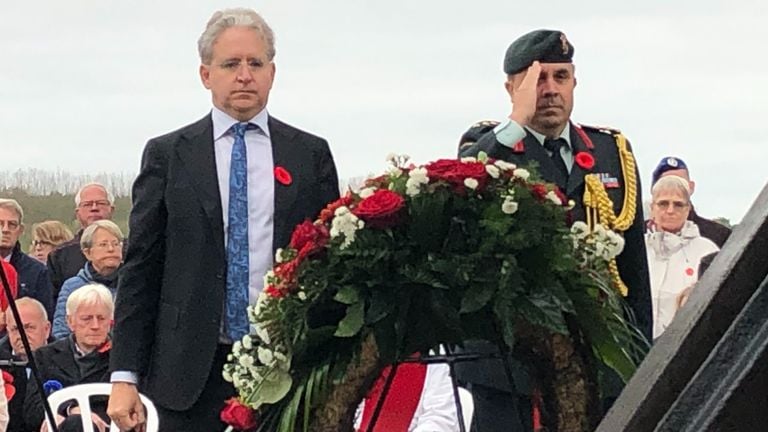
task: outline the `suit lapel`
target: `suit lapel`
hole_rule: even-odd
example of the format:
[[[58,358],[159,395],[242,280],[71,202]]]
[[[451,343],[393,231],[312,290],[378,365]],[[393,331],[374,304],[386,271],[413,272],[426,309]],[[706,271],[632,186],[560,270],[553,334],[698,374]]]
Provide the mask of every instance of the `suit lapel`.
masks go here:
[[[79,369],[74,359],[74,342],[70,339],[67,344],[55,345],[55,350],[51,355],[50,359],[52,364],[56,364],[66,380],[73,383],[80,382],[80,376]]]
[[[177,144],[176,151],[186,170],[187,176],[196,192],[202,206],[212,225],[216,243],[223,247],[224,243],[223,236],[223,219],[215,158],[213,134],[212,116],[208,115],[190,127],[183,135],[183,139]]]
[[[526,156],[526,159],[536,161],[538,164],[538,169],[539,173],[544,180],[555,183],[556,184],[563,189],[566,183],[566,178],[555,166],[546,150],[540,142],[528,131],[524,140]]]
[[[589,174],[593,171],[583,169],[576,161],[576,155],[582,152],[592,153],[576,131],[576,127],[572,122],[570,125],[570,139],[574,161],[572,168],[567,181],[566,195],[571,197],[574,192],[579,189],[584,182],[585,175]]]
[[[301,172],[309,168],[300,166],[303,159],[300,154],[301,147],[293,140],[295,133],[278,120],[268,117],[272,146],[274,168],[281,167],[291,175],[291,183],[283,184],[275,178],[274,183],[274,217],[273,240],[273,249],[277,248],[282,233],[293,228],[286,226],[292,206],[297,196],[298,184]]]

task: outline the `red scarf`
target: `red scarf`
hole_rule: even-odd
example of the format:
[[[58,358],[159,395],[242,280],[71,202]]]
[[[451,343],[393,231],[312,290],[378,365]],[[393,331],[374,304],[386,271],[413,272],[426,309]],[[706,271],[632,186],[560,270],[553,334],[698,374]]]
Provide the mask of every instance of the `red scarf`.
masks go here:
[[[399,364],[381,410],[373,429],[374,432],[407,432],[419,403],[424,385],[427,371],[427,365],[419,363],[408,363]],[[367,432],[372,417],[382,393],[386,380],[391,371],[391,366],[387,366],[369,393],[365,400],[363,415],[359,431]]]
[[[17,273],[13,266],[4,260],[5,259],[0,258],[0,265],[2,265],[10,286],[13,297],[16,299],[18,291],[18,280]],[[9,302],[6,296],[5,289],[0,283],[0,310],[5,311],[9,305]]]

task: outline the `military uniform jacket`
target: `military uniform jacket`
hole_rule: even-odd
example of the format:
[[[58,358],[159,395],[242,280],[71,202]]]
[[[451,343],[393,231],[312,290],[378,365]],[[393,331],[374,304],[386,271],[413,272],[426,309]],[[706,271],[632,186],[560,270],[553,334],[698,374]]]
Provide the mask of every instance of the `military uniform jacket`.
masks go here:
[[[572,221],[585,220],[585,209],[583,203],[585,187],[584,177],[588,174],[599,174],[613,203],[615,214],[619,214],[623,203],[625,188],[618,147],[611,131],[585,126],[578,126],[572,123],[570,129],[570,143],[574,157],[581,152],[588,152],[594,160],[594,166],[590,169],[583,168],[575,160],[567,179],[556,167],[546,150],[529,131],[525,138],[512,147],[501,144],[492,131],[485,134],[472,146],[462,150],[460,156],[476,156],[483,151],[491,158],[502,160],[524,167],[536,164],[536,168],[543,180],[556,184],[575,204],[572,213]],[[625,244],[624,250],[617,258],[617,264],[622,279],[629,290],[626,300],[633,312],[636,325],[651,341],[652,323],[652,309],[642,213],[642,201],[639,175],[636,171],[637,187],[635,219],[630,228],[624,232]],[[477,383],[505,390],[507,379],[499,368],[468,367],[462,381]],[[518,384],[518,391],[526,392],[525,385]]]

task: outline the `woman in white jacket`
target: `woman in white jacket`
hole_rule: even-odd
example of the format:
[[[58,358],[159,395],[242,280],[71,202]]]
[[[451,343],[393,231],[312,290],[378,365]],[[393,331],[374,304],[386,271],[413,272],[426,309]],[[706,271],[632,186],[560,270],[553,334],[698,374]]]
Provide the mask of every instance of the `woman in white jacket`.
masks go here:
[[[687,220],[691,207],[688,181],[678,176],[662,177],[653,187],[651,208],[652,222],[646,235],[646,241],[651,285],[653,317],[654,326],[653,331],[654,339],[660,336],[672,320],[678,308],[679,296],[689,287],[693,286],[698,278],[698,269],[701,259],[705,256],[718,251],[718,247],[710,240],[701,236],[695,223]]]

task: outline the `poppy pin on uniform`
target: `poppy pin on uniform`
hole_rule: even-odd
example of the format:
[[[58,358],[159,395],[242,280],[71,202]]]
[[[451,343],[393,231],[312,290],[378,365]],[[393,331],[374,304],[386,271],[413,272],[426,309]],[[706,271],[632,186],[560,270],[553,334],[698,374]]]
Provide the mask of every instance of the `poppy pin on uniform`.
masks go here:
[[[292,177],[290,173],[284,168],[280,166],[276,166],[274,169],[274,174],[277,181],[285,186],[289,186],[292,182]]]

